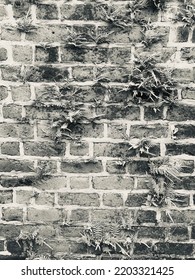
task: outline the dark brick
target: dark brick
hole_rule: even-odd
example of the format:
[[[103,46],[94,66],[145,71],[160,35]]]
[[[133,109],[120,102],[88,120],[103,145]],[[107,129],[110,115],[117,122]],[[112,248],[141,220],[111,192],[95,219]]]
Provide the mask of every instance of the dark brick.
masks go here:
[[[166,154],[169,155],[180,155],[182,154],[193,155],[194,157],[195,153],[195,144],[185,144],[173,143],[169,143],[171,144],[166,144]]]
[[[69,74],[68,67],[59,67],[59,68],[48,65],[49,66],[30,67],[26,68],[26,73],[24,79],[29,82],[62,82],[66,80],[69,76]]]
[[[132,207],[138,207],[143,206],[146,202],[147,198],[147,194],[129,194],[126,201],[125,202],[125,206]]]
[[[108,137],[116,139],[125,139],[127,136],[126,132],[127,128],[127,126],[122,124],[108,124]]]
[[[176,189],[194,190],[195,190],[195,179],[192,175],[192,177],[186,177],[180,178],[181,180],[176,183],[178,184],[172,186]]]
[[[180,255],[191,255],[193,251],[193,244],[183,243],[171,243],[165,242],[167,243],[156,243],[156,252],[159,254],[164,254],[173,255],[171,254]]]
[[[179,121],[194,120],[195,110],[195,106],[186,105],[182,104],[178,104],[180,105],[176,105],[171,108],[168,109],[167,115],[167,119],[171,121]]]
[[[185,223],[183,224],[190,223],[194,223],[195,221],[195,211],[191,210],[179,210],[181,211],[175,210],[171,210],[169,213],[169,215],[165,212],[163,210],[162,214],[162,218],[161,216],[162,221],[170,223]]]
[[[170,227],[168,235],[169,240],[174,241],[185,241],[189,240],[189,237],[188,228],[184,226],[174,226]]]
[[[92,223],[96,224],[97,223],[109,223],[113,224],[114,223],[118,224],[122,224],[122,221],[129,224],[129,219],[133,218],[134,216],[134,211],[127,209],[93,209],[91,217]],[[121,218],[122,216],[122,220]]]
[[[149,172],[149,170],[148,161],[144,161],[140,160],[134,161],[131,160],[128,164],[128,170],[130,174],[145,174]]]
[[[177,29],[177,42],[186,42],[188,41],[189,33],[189,27],[185,26],[179,26]]]
[[[138,210],[137,217],[137,221],[139,224],[146,223],[156,223],[156,212],[151,210]]]
[[[56,5],[54,4],[44,4],[38,3],[36,11],[36,15],[37,19],[48,20],[53,20],[58,19],[58,10]]]
[[[133,178],[129,177],[116,176],[104,177],[106,176],[103,176],[99,177],[93,177],[93,188],[98,189],[108,190],[117,189],[129,189],[129,190],[133,189],[134,185],[134,181]]]
[[[144,238],[159,239],[157,240],[161,239],[164,239],[165,237],[165,228],[163,227],[139,227],[138,232],[138,238]]]
[[[1,152],[2,154],[11,155],[18,155],[20,154],[19,143],[17,142],[5,142],[7,143],[2,143],[1,146]]]
[[[147,254],[151,253],[151,251],[150,247],[145,244],[147,243],[143,243],[139,242],[141,243],[135,243],[134,245],[134,249],[133,253],[137,255],[143,255],[141,254],[145,255],[149,255]]]
[[[84,4],[70,5],[66,3],[62,5],[61,8],[62,19],[71,20],[94,20],[96,19],[96,15],[94,5],[89,3]]]
[[[130,47],[128,48],[110,48],[108,52],[109,63],[110,62],[112,64],[116,64],[123,65],[130,62],[131,60],[131,49]]]
[[[62,161],[61,166],[61,168],[63,172],[74,173],[97,173],[102,172],[102,165],[101,161],[85,160],[75,161],[77,160],[65,160],[67,161]]]
[[[195,239],[195,225],[192,226],[191,237],[193,239]]]
[[[195,138],[195,126],[191,124],[176,124],[175,127],[177,130],[177,131],[174,135],[176,138],[177,139]]]
[[[38,156],[48,156],[46,157],[53,156],[61,156],[65,154],[65,143],[61,144],[56,144],[49,142],[24,142],[24,153],[25,155]]]
[[[106,118],[111,120],[116,119],[136,120],[139,120],[140,118],[140,108],[137,106],[129,106],[125,108],[121,107],[121,105],[111,105],[107,107],[105,111],[105,116]]]
[[[194,58],[195,54],[195,48],[191,48],[187,47],[186,48],[182,48],[181,51],[181,60],[188,61],[189,63],[193,63],[195,62]]]
[[[163,112],[164,107],[163,106],[159,106],[155,111],[154,107],[148,106],[146,107],[144,107],[144,119],[148,121],[148,120],[150,121],[151,120],[155,120],[164,119]]]
[[[71,205],[88,206],[100,206],[99,195],[95,193],[59,193],[58,196],[58,201],[59,205]]]

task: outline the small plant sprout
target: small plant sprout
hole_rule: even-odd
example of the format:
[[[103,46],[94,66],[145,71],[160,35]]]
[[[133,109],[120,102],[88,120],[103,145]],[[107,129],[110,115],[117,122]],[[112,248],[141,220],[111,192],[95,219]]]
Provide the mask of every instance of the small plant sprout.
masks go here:
[[[154,145],[150,139],[148,138],[144,138],[140,140],[136,143],[132,143],[130,148],[129,149],[129,150],[133,149],[137,150],[136,151],[137,156],[155,156],[155,154],[154,154],[149,151],[152,146]]]

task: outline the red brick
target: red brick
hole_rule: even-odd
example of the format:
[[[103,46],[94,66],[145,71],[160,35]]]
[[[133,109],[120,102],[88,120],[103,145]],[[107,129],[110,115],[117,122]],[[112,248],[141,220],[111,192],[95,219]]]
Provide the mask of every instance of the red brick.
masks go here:
[[[108,190],[117,189],[121,190],[125,189],[129,189],[129,190],[133,189],[134,185],[134,181],[133,178],[129,177],[116,176],[104,177],[106,176],[103,176],[99,177],[93,177],[93,188],[98,189]]]
[[[105,206],[114,207],[118,207],[123,206],[123,199],[121,194],[111,193],[107,193],[109,194],[104,194],[103,197],[103,203]]]
[[[12,203],[13,201],[13,191],[11,190],[0,190],[0,204],[5,204]]]
[[[11,155],[20,155],[19,143],[17,142],[5,142],[7,143],[2,143],[1,146],[1,152],[2,154]]]
[[[82,160],[78,161],[74,160],[65,160],[67,161],[62,161],[61,166],[61,168],[63,172],[74,173],[97,173],[102,172],[102,165],[101,161],[94,160]]]
[[[24,142],[24,153],[25,155],[38,156],[45,156],[49,157],[50,156],[60,156],[65,154],[65,143],[61,144],[56,144],[49,142]]]
[[[88,206],[100,206],[99,195],[95,193],[59,193],[58,196],[58,201],[59,205],[71,205]]]
[[[18,221],[22,222],[23,220],[23,209],[15,208],[3,208],[2,211],[2,219],[9,222],[10,221]]]

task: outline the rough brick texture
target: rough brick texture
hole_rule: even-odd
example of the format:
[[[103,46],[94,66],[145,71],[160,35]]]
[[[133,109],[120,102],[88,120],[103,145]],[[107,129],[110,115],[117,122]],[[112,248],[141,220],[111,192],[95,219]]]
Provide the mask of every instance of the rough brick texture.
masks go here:
[[[194,258],[195,222],[195,177],[194,173],[195,147],[195,32],[194,23],[191,28],[183,22],[175,23],[166,15],[186,1],[165,1],[165,10],[160,11],[156,8],[143,8],[135,15],[130,17],[134,20],[129,30],[128,21],[130,19],[129,1],[49,1],[11,1],[0,1],[0,21],[1,35],[0,58],[0,260],[2,250],[10,258],[21,258],[22,250],[16,241],[21,231],[30,232],[37,230],[51,248],[39,246],[39,254],[49,252],[53,247],[53,255],[66,255],[70,258],[80,259],[84,258],[93,259],[97,253],[93,248],[89,248],[80,240],[83,229],[95,224],[119,224],[122,230],[126,229],[128,237],[132,231],[137,235],[131,259],[154,258],[169,258],[182,259]],[[177,85],[174,91],[175,100],[157,103],[146,100],[142,102],[139,93],[129,90],[131,72],[136,59],[143,54],[147,57],[156,55],[161,68],[169,69]],[[165,157],[178,169],[178,173],[172,173],[173,178],[178,177],[171,188],[171,202],[165,205],[157,205],[159,201],[155,198],[152,204],[149,199],[156,186],[156,177],[150,174],[149,159],[160,161]],[[150,21],[155,27],[155,36],[148,39],[145,35],[141,23],[145,24]],[[23,22],[22,28],[16,23],[28,14],[31,23]],[[144,148],[137,143],[144,139],[149,139],[152,144]],[[84,118],[76,122],[72,121],[75,111],[77,116],[84,111]],[[161,39],[155,39],[156,34],[163,35]],[[65,117],[69,120],[68,126],[63,121]]]

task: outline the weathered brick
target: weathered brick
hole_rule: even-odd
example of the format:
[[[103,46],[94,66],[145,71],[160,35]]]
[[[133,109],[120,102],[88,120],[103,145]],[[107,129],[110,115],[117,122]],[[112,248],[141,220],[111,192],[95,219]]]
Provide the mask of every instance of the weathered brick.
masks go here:
[[[104,194],[103,197],[103,203],[105,206],[114,207],[118,207],[123,206],[123,199],[121,194],[111,193],[106,193],[108,194]]]
[[[110,161],[108,160],[106,164],[106,171],[111,174],[125,174],[126,172],[126,162],[124,161]]]
[[[181,81],[180,82],[190,83],[189,82],[194,80],[194,76],[195,76],[194,72],[195,72],[193,68],[193,72],[190,68],[174,68],[172,72],[172,78],[177,82]]]
[[[131,49],[130,47],[128,48],[110,48],[108,54],[109,62],[112,64],[117,64],[122,65],[130,62],[131,60]]]
[[[89,222],[89,210],[83,209],[75,209],[77,210],[72,210],[71,213],[70,217],[70,221],[74,223],[84,223]],[[73,231],[71,234],[71,238],[74,234],[74,233]],[[81,230],[79,234],[81,237],[80,233],[81,235]]]
[[[1,152],[2,154],[11,155],[20,155],[19,143],[17,142],[6,142],[5,144],[5,142],[1,144]]]
[[[41,209],[29,208],[27,214],[27,220],[32,222],[41,223],[54,222],[58,222],[62,221],[61,211],[58,209],[51,208],[47,209]]]
[[[149,168],[148,163],[147,161],[141,160],[133,161],[131,160],[128,164],[128,170],[130,174],[145,174],[149,172]]]
[[[183,121],[192,120],[194,119],[195,111],[195,106],[192,106],[183,104],[179,104],[174,106],[173,107],[168,109],[167,116],[167,120],[174,121]]]
[[[131,146],[127,143],[121,142],[123,143],[94,143],[94,155],[98,157],[98,156],[113,157],[118,157],[125,158],[135,156],[135,151],[134,149],[130,149]]]
[[[105,119],[106,118],[110,120],[117,119],[136,120],[139,120],[140,118],[140,108],[137,106],[128,106],[124,108],[122,107],[121,109],[121,105],[111,105],[107,107],[106,107],[102,113],[106,114],[105,115]]]
[[[107,63],[108,58],[107,51],[108,53],[108,49],[104,48],[88,47],[78,47],[70,45],[70,46],[67,45],[66,47],[62,48],[61,49],[61,61],[65,63],[75,62],[90,63],[96,64]]]
[[[195,211],[191,210],[172,210],[168,213],[170,214],[168,216],[167,213],[163,211],[161,217],[161,218],[163,222],[167,222],[172,223],[174,220],[174,223],[185,223],[183,224],[190,223],[194,223],[195,221]]]
[[[174,241],[185,241],[189,240],[189,237],[188,228],[184,226],[171,226],[169,230],[168,235],[169,240]]]
[[[54,195],[55,194],[46,192],[43,192],[39,193],[35,193],[35,203],[38,205],[42,205],[53,206],[54,204]]]
[[[27,64],[32,63],[32,59],[33,59],[32,55],[33,55],[32,51],[32,47],[30,46],[26,46],[16,45],[12,47],[13,53],[13,59],[14,61]]]
[[[144,107],[144,118],[146,121],[155,120],[164,119],[163,112],[163,108],[164,108],[163,106],[159,106],[156,111],[154,108],[155,107],[150,106],[146,106],[148,107]]]
[[[78,161],[74,160],[65,160],[67,161],[62,161],[61,166],[61,168],[63,172],[74,173],[97,173],[102,172],[102,165],[101,161],[93,160],[82,160]]]
[[[104,177],[106,176],[102,176],[100,177],[93,177],[93,188],[98,189],[108,190],[117,189],[121,190],[124,189],[130,189],[130,190],[134,188],[134,182],[133,178],[129,177],[116,176]]]
[[[71,5],[67,3],[64,3],[61,7],[61,9],[62,19],[71,20],[93,20],[97,19],[96,13],[95,9],[94,4],[88,3],[84,4]]]
[[[8,240],[12,240],[18,237],[20,233],[20,227],[16,225],[12,224],[0,224],[0,236],[4,237]]]
[[[18,86],[11,86],[11,93],[13,101],[19,101],[24,102],[29,101],[31,97],[31,93],[30,88],[28,85],[20,85]]]
[[[58,196],[58,201],[59,205],[71,205],[88,206],[100,206],[99,195],[95,193],[59,193]]]
[[[17,29],[6,27],[8,26],[2,26],[1,31],[1,40],[12,41],[21,41],[21,35]]]
[[[5,249],[5,240],[4,239],[0,239],[0,251],[4,251]]]
[[[45,180],[42,180],[44,181],[38,183],[37,186],[39,190],[54,190],[63,189],[67,187],[67,178],[64,176],[59,176],[57,177],[52,177]]]
[[[52,63],[59,62],[59,47],[54,47],[45,45],[47,46],[43,47],[45,46],[36,46],[35,51],[35,62],[39,62]]]
[[[79,238],[81,237],[81,233],[83,229],[84,228],[80,225],[76,226],[75,225],[65,226],[61,225],[59,229],[59,235],[64,238],[69,238],[71,237],[76,238],[74,237]],[[83,217],[87,217],[87,214],[88,210],[81,209],[77,210],[73,210],[71,214],[73,214],[70,219],[72,220],[70,221],[80,221]],[[77,216],[77,212],[78,210],[78,218]],[[76,219],[74,219],[74,214],[75,216]],[[88,219],[85,220],[88,221]]]
[[[193,63],[195,62],[194,59],[195,52],[195,48],[191,48],[187,47],[186,48],[182,48],[181,51],[181,60],[188,61],[189,63]]]
[[[193,239],[195,239],[195,225],[192,226],[191,237]]]
[[[59,156],[64,155],[65,151],[65,143],[61,144],[56,144],[49,142],[24,142],[24,153],[25,155],[38,156]]]
[[[32,200],[34,196],[34,192],[31,190],[16,190],[16,203],[20,204],[24,204],[28,205],[31,204]]]
[[[127,138],[127,132],[126,134],[127,128],[127,126],[126,125],[118,124],[108,124],[108,137],[116,139],[123,139]]]
[[[185,243],[171,243],[165,242],[167,243],[163,243],[159,242],[161,243],[156,243],[156,252],[159,254],[165,254],[169,255],[173,254],[178,255],[191,255],[193,251],[193,244]]]
[[[116,67],[112,66],[103,68],[97,68],[99,75],[101,75],[107,79],[108,81],[113,82],[119,82],[124,83],[128,82],[129,78],[129,76],[132,66],[130,65],[125,67],[124,66]]]
[[[20,66],[16,66],[12,65],[13,66],[6,65],[2,65],[1,68],[2,75],[2,79],[6,81],[11,81],[15,82],[17,81],[21,81],[21,68]]]
[[[72,67],[73,78],[77,81],[81,81],[84,82],[88,80],[94,80],[94,74],[93,67],[88,67],[78,66],[76,67]]]
[[[9,105],[4,105],[3,108],[3,117],[9,119],[7,118],[14,119],[21,119],[22,115],[22,107],[21,105],[11,104],[7,104]]]
[[[36,12],[36,16],[38,19],[47,20],[53,20],[58,19],[58,10],[56,4],[44,4],[38,3]]]
[[[194,190],[195,190],[195,180],[193,179],[195,179],[192,175],[192,177],[186,177],[180,178],[181,180],[176,183],[178,184],[172,186],[176,189],[179,189]]]
[[[39,24],[39,25],[36,30],[37,31],[30,34],[27,33],[26,36],[26,40],[27,40],[39,43],[44,42],[52,43],[57,42],[64,42],[65,38],[69,35],[69,26],[65,24],[55,25],[57,24]]]
[[[137,217],[137,221],[139,224],[144,223],[156,223],[156,212],[151,210],[138,210]]]
[[[191,124],[177,124],[176,123],[175,128],[177,131],[174,135],[176,138],[177,139],[195,138],[195,126]]]
[[[13,8],[14,18],[17,18],[15,19],[20,18],[26,16],[26,15],[28,12],[30,3],[27,1],[9,1],[13,3],[10,4],[13,4]]]
[[[134,249],[133,253],[136,255],[143,255],[141,254],[145,255],[149,255],[151,252],[151,250],[149,246],[144,243],[144,244],[140,242],[141,243],[135,243],[134,245]]]
[[[12,124],[0,123],[0,133],[1,137],[17,137],[18,135],[18,133],[17,128],[15,124]]]
[[[125,206],[132,207],[138,207],[143,206],[146,202],[147,198],[147,194],[129,194],[126,201],[125,202]]]
[[[183,89],[182,90],[182,98],[185,99],[193,99],[194,101],[195,97],[195,88],[191,87],[187,87]]]
[[[23,124],[21,123],[17,125],[18,135],[19,138],[22,139],[33,139],[34,137],[34,126],[30,124],[27,123]]]
[[[71,155],[80,156],[88,156],[89,154],[89,144],[86,142],[80,142],[78,143],[70,143],[70,153]]]
[[[69,74],[68,67],[54,67],[50,65],[47,66],[43,65],[38,67],[39,66],[34,67],[34,66],[26,68],[26,73],[24,79],[29,82],[54,82],[54,81],[58,82],[62,82],[66,80],[69,76]]]
[[[7,58],[7,50],[4,48],[0,48],[0,61],[4,61],[7,60],[8,56]]]
[[[137,178],[137,189],[150,189],[155,186],[155,180],[151,177],[144,177],[142,178]]]
[[[0,101],[6,99],[8,96],[8,91],[7,87],[3,86],[0,86]]]
[[[154,138],[161,138],[168,137],[168,127],[167,125],[163,125],[160,124],[156,125],[132,125],[130,128],[130,137],[132,137],[139,138],[139,139],[151,137]]]
[[[82,133],[83,137],[102,138],[103,137],[104,129],[104,128],[103,124],[85,124],[83,125],[82,126]]]
[[[10,221],[18,221],[22,222],[23,220],[23,209],[15,208],[2,208],[2,219],[9,222]]]
[[[169,155],[179,155],[184,154],[191,155],[195,155],[195,144],[188,144],[172,143],[168,143],[170,144],[166,144],[166,154]]]
[[[185,26],[179,26],[177,29],[177,42],[186,42],[188,41],[189,33],[189,27]]]
[[[70,180],[70,185],[71,189],[82,189],[89,188],[89,178],[87,177],[71,177]]]
[[[0,168],[1,172],[22,171],[20,172],[32,172],[34,169],[34,162],[32,162],[24,160],[5,159],[4,159],[0,159]]]
[[[13,201],[13,191],[11,190],[0,190],[0,204],[5,204],[12,203]]]
[[[138,238],[146,238],[159,239],[157,240],[161,239],[164,239],[165,237],[165,227],[153,227],[143,226],[145,227],[140,226],[138,230]]]
[[[6,6],[0,6],[0,20],[2,20],[6,18],[7,14],[5,7]]]
[[[129,224],[129,219],[133,218],[134,214],[134,211],[127,209],[94,209],[91,214],[92,214],[91,217],[92,223],[109,223],[113,224],[114,223],[118,224],[122,224],[122,221]],[[121,218],[122,216],[122,220]]]

